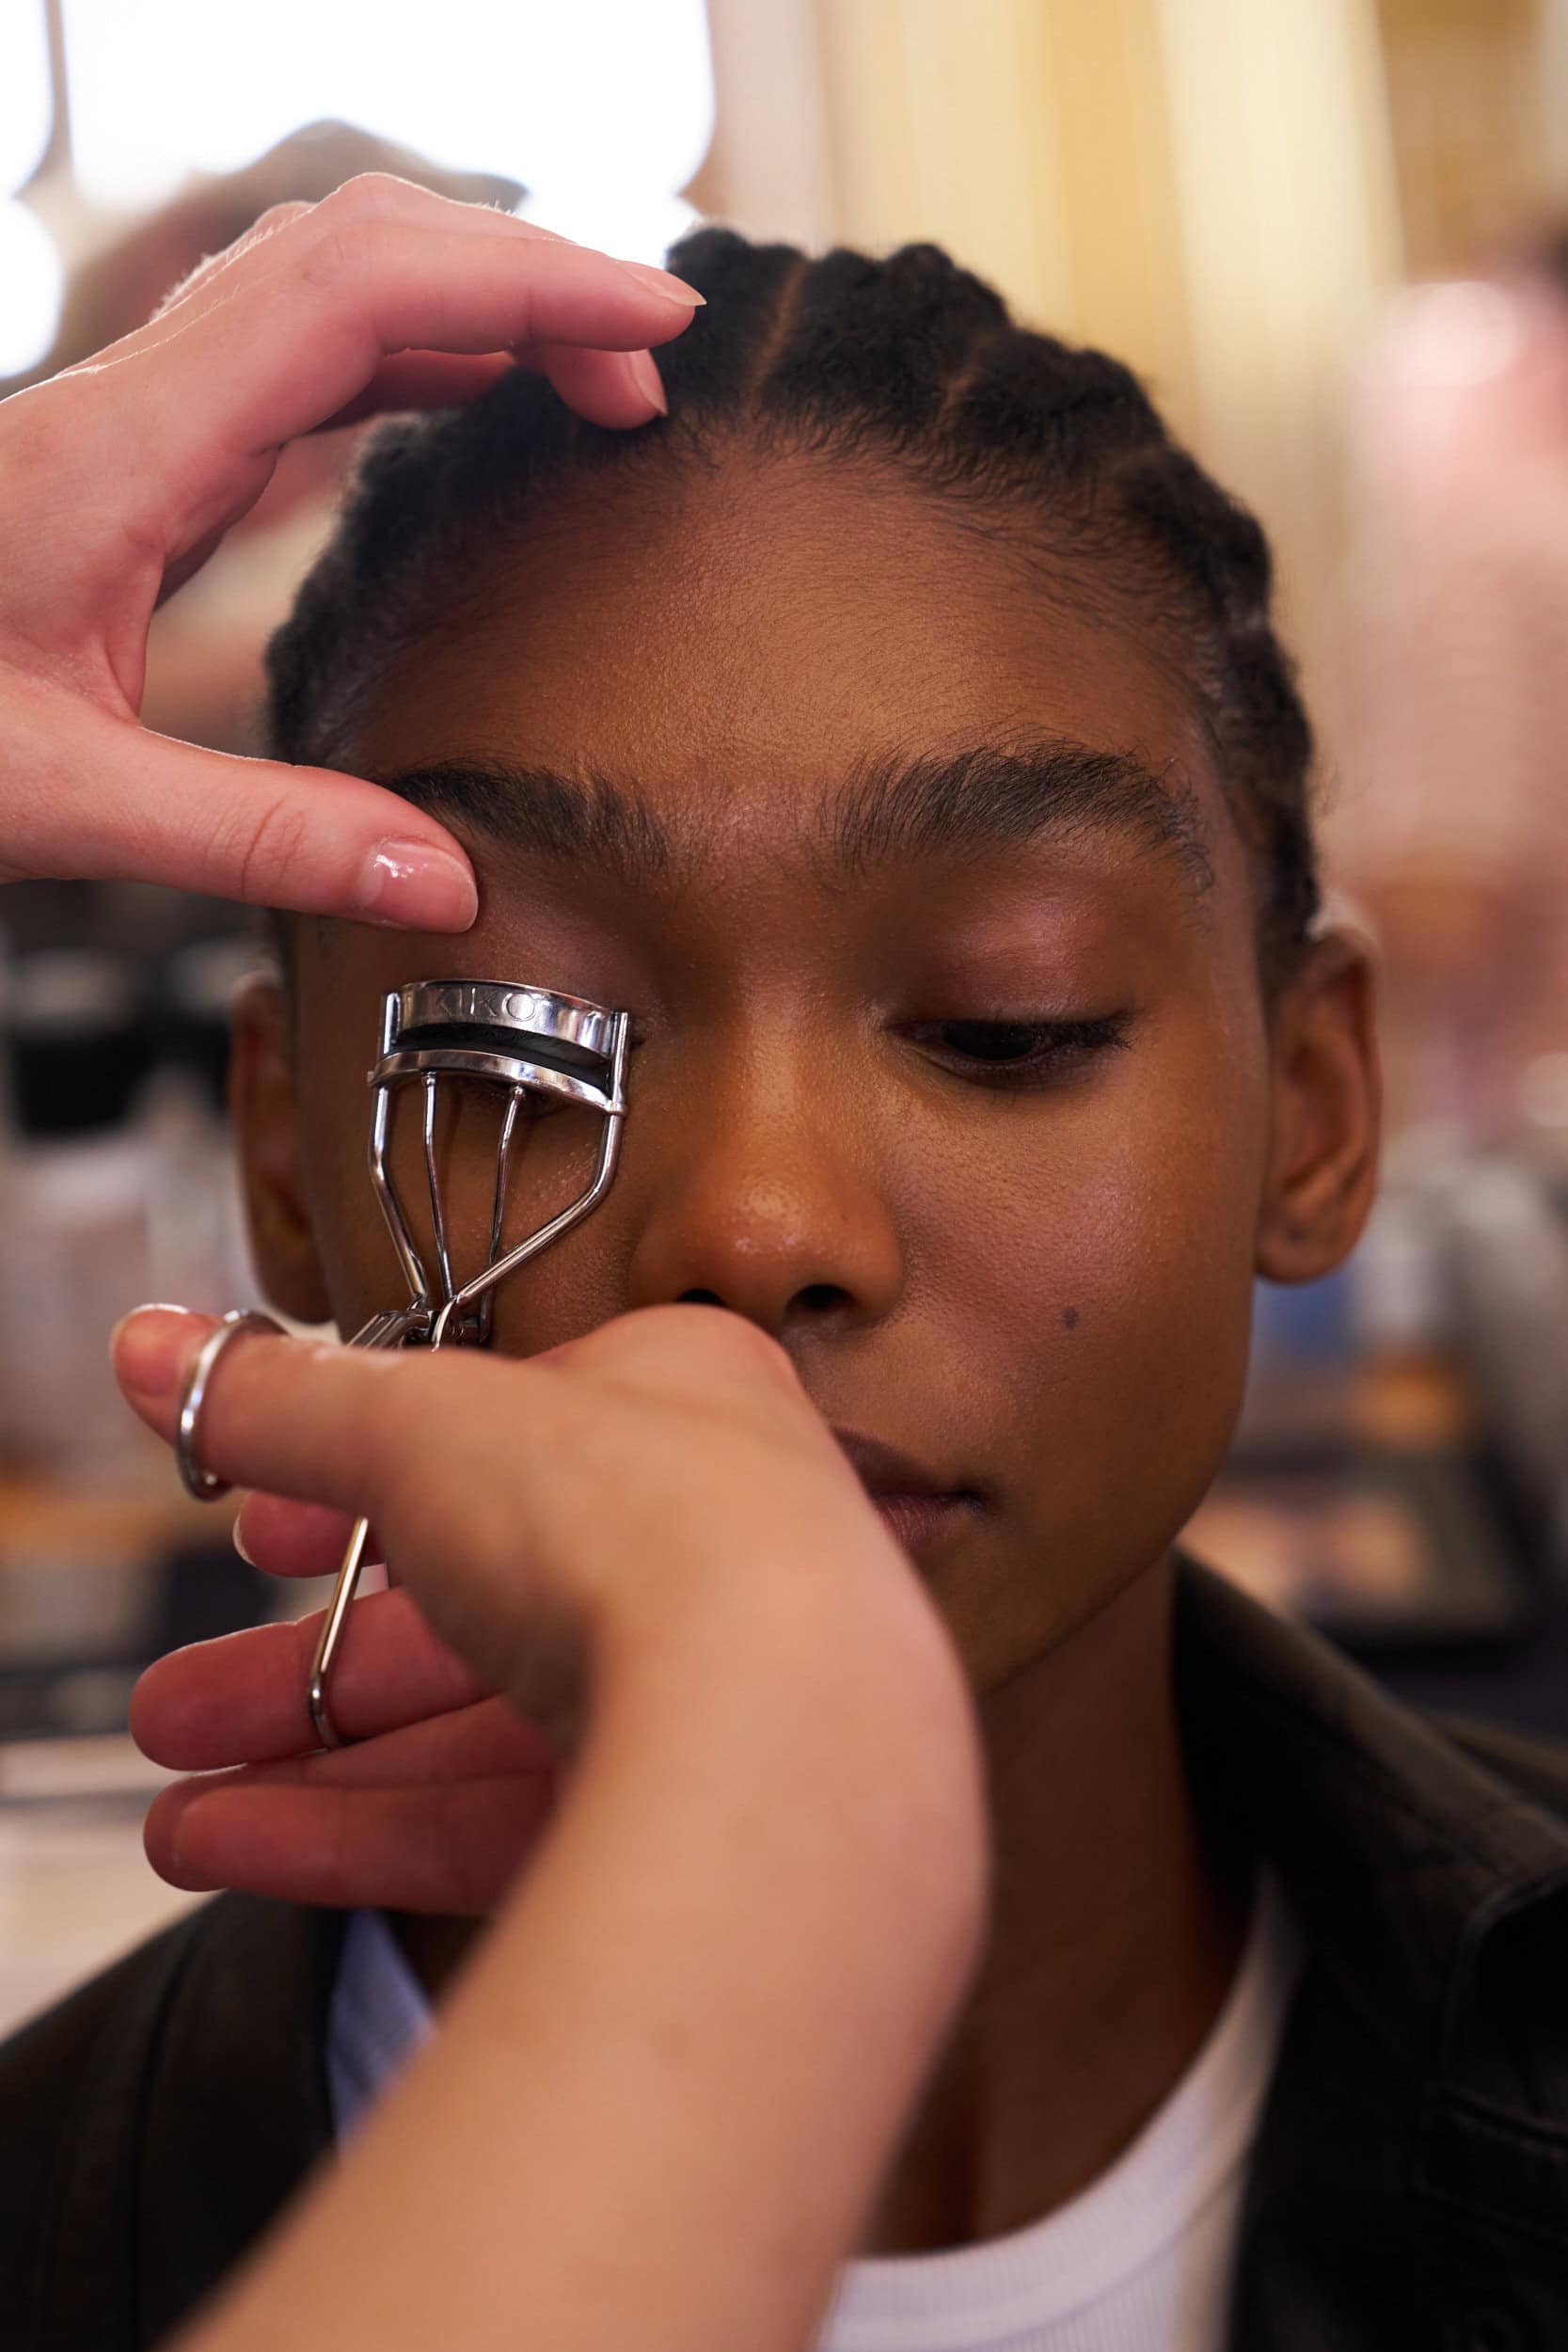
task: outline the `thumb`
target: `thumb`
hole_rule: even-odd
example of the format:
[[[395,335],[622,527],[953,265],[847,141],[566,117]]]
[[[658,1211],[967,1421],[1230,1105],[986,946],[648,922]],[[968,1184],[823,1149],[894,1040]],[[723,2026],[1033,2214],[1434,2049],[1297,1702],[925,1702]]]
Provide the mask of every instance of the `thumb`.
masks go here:
[[[53,727],[35,734],[34,787],[13,811],[0,787],[0,875],[145,880],[249,903],[436,931],[466,931],[477,915],[477,892],[468,858],[447,830],[396,795],[362,779],[333,771],[211,752],[60,698]]]

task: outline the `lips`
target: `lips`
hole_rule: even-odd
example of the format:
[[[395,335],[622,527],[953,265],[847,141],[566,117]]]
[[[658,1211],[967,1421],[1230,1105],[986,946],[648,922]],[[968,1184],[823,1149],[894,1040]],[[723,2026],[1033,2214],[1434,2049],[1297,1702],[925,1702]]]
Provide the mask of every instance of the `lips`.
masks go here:
[[[918,1551],[980,1507],[982,1498],[975,1488],[955,1484],[882,1441],[855,1431],[834,1427],[832,1433],[890,1532],[909,1552]]]
[[[973,1516],[979,1505],[974,1498],[956,1493],[950,1496],[931,1497],[891,1495],[872,1498],[886,1529],[908,1553],[920,1554],[961,1521]]]
[[[832,1434],[872,1499],[894,1495],[913,1495],[931,1497],[958,1492],[956,1486],[884,1442],[853,1430],[833,1427]]]

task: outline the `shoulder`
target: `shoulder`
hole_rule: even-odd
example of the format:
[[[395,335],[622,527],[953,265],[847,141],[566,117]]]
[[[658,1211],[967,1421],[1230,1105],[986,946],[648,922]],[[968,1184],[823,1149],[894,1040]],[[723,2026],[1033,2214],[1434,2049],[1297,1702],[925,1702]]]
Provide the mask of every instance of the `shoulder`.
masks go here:
[[[8,2283],[7,2352],[100,2339],[107,2314],[139,2313],[150,2343],[166,2333],[251,2243],[328,2138],[321,2032],[341,1929],[336,1915],[229,1894],[200,1907],[132,1952],[0,2044],[0,2274]]]
[[[1404,1705],[1321,1636],[1265,1609],[1226,1579],[1183,1557],[1177,1591],[1177,1686],[1187,1760],[1215,1813],[1236,1815],[1256,1848],[1277,1860],[1293,1901],[1381,2013],[1440,2003],[1478,1938],[1509,1911],[1532,1910],[1542,1918],[1558,1888],[1568,1886],[1568,1745]]]
[[[191,1942],[203,1931],[199,1912],[162,1932],[15,2032],[0,2047],[0,2276],[26,2297],[26,2315],[11,2312],[20,2325],[19,2344],[30,2344],[35,2325],[47,2332],[50,2323],[41,2256],[73,2171],[85,2152],[107,2144],[128,2144],[149,2053],[156,2041],[156,2021],[184,1963]],[[112,2189],[98,2210],[108,2220]]]
[[[109,2042],[119,2045],[150,2033],[169,1985],[175,1980],[195,1940],[204,1931],[206,1906],[157,1934],[19,2028],[0,2044],[0,2110],[6,2122],[5,2147],[14,2161],[23,2138],[33,2153],[65,2130],[80,2090],[90,2086]],[[8,2210],[8,2201],[0,2200],[0,2210]]]
[[[1438,1734],[1522,1796],[1568,1820],[1568,1740],[1527,1734],[1447,1712],[1427,1712],[1425,1719]]]

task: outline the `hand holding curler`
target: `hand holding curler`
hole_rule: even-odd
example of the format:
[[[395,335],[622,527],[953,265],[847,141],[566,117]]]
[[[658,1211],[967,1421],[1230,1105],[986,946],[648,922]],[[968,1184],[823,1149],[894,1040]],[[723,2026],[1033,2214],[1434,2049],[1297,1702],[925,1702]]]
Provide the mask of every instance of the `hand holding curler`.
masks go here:
[[[365,1596],[353,1605],[354,1638],[335,1684],[334,1702],[351,1745],[316,1752],[304,1700],[322,1617],[256,1628],[168,1654],[145,1672],[132,1706],[132,1727],[144,1752],[169,1770],[196,1776],[174,1783],[153,1801],[143,1831],[149,1860],[166,1882],[194,1892],[235,1888],[278,1899],[480,1920],[493,1914],[555,1811],[559,1793],[558,1756],[542,1731],[485,1687],[431,1630],[407,1591]],[[260,1565],[278,1573],[328,1574],[337,1568],[349,1521],[341,1515],[253,1495],[245,1520],[270,1532],[248,1546]]]
[[[166,1878],[195,1889],[234,1884],[286,1899],[482,1916],[492,1910],[555,1806],[559,1766],[578,1739],[590,1640],[590,1562],[615,1617],[647,1614],[656,1649],[682,1589],[705,1573],[717,1594],[745,1590],[729,1563],[752,1524],[805,1598],[798,1553],[823,1560],[839,1604],[850,1601],[835,1546],[872,1565],[890,1602],[924,1624],[958,1692],[962,1677],[936,1613],[778,1350],[750,1325],[708,1308],[666,1308],[622,1318],[563,1349],[521,1362],[472,1351],[378,1356],[287,1341],[242,1342],[228,1352],[202,1415],[199,1454],[225,1476],[257,1485],[241,1516],[247,1553],[272,1573],[316,1576],[336,1567],[349,1518],[366,1508],[400,1588],[360,1600],[335,1701],[353,1746],[319,1753],[304,1695],[320,1618],[259,1628],[168,1655],[142,1677],[131,1720],[142,1747],[170,1769],[200,1774],[158,1798],[148,1821],[149,1854]],[[209,1319],[157,1308],[127,1319],[115,1342],[120,1384],[139,1414],[170,1436],[185,1368],[213,1327]],[[520,1658],[512,1672],[492,1627],[480,1640],[469,1620],[482,1573],[491,1606],[512,1613]],[[749,1415],[746,1445],[730,1442],[729,1416],[738,1403]],[[266,1381],[262,1421],[251,1417],[248,1391]],[[806,1506],[833,1524],[815,1533]]]
[[[550,1354],[518,1362],[472,1352],[375,1355],[247,1334],[227,1352],[203,1410],[198,1452],[216,1473],[373,1519],[403,1590],[386,1607],[419,1605],[464,1668],[426,1658],[458,1708],[486,1684],[536,1722],[572,1770],[554,1821],[447,2007],[443,2029],[375,2112],[347,2158],[210,2317],[184,2339],[192,2352],[249,2352],[305,2323],[393,2348],[446,2340],[458,2281],[465,2344],[665,2343],[799,2352],[814,2332],[977,1957],[988,1872],[979,1746],[968,1690],[940,1618],[773,1343],[736,1315],[678,1305],[626,1315]],[[148,1310],[116,1335],[119,1375],[136,1410],[166,1438],[206,1320]]]
[[[148,625],[158,603],[193,574],[264,490],[286,441],[380,411],[448,405],[474,397],[515,362],[539,368],[579,413],[605,427],[639,426],[664,407],[649,349],[683,330],[700,299],[665,272],[616,261],[483,206],[456,203],[385,175],[364,175],[315,205],[281,204],[182,285],[150,323],[89,360],[0,404],[0,506],[8,525],[0,622],[0,877],[135,878],[295,910],[456,931],[472,922],[476,901],[468,861],[446,830],[378,787],[353,777],[212,753],[149,733],[139,723]]]

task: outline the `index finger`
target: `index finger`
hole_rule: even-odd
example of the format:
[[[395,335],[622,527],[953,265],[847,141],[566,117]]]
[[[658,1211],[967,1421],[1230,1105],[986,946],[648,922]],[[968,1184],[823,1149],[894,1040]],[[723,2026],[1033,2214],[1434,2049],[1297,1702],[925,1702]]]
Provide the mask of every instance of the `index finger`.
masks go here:
[[[634,352],[566,344],[514,346],[509,351],[479,355],[414,349],[385,358],[344,408],[321,420],[311,430],[331,430],[386,411],[463,404],[483,390],[515,361],[545,373],[566,404],[599,424],[619,428],[647,421],[649,406],[664,405],[644,349]],[[207,258],[164,299],[148,326],[124,339],[116,351],[149,348],[165,339],[156,330],[176,308],[204,308],[234,290],[216,281],[296,222],[320,228],[322,218],[400,221],[411,228],[441,227],[571,247],[573,243],[536,222],[525,222],[494,207],[445,199],[393,175],[369,172],[344,183],[319,206],[296,200],[274,206],[227,249]],[[704,298],[670,272],[624,260],[615,264],[655,294],[675,296],[689,314]],[[665,340],[654,326],[647,342]]]
[[[234,1335],[200,1407],[199,1452],[203,1467],[230,1483],[374,1520],[386,1487],[446,1431],[472,1421],[477,1391],[490,1402],[490,1385],[499,1378],[534,1390],[542,1377],[528,1361],[497,1359],[479,1349],[409,1350],[347,1347],[340,1343],[244,1332]],[[147,1306],[125,1316],[111,1336],[111,1357],[121,1391],[139,1418],[172,1442],[180,1422],[183,1386],[199,1347],[217,1327],[215,1318],[171,1307]]]
[[[188,499],[204,500],[239,460],[267,453],[352,406],[387,359],[404,352],[490,356],[523,346],[578,346],[614,354],[641,351],[682,331],[702,297],[667,274],[537,233],[510,217],[433,198],[392,213],[351,185],[236,259],[202,288],[105,356],[131,372],[121,389],[135,402],[143,468],[169,473]]]

